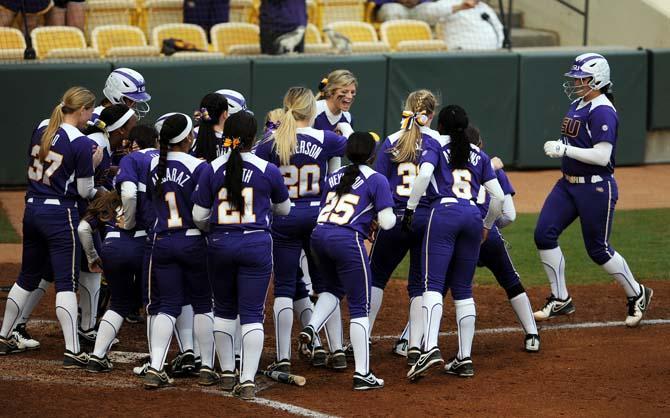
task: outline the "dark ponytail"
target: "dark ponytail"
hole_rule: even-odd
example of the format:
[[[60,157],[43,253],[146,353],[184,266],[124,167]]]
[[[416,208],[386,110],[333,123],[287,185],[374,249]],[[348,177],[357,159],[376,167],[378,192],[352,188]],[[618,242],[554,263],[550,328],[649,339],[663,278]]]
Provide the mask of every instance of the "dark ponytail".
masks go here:
[[[160,152],[156,175],[157,176],[155,194],[156,197],[160,196],[162,192],[162,181],[166,174],[167,166],[167,156],[170,145],[178,145],[169,143],[171,140],[181,134],[186,129],[189,122],[188,121],[185,115],[178,113],[167,118],[162,125],[159,135],[159,150]]]
[[[480,148],[484,145],[481,136],[480,129],[476,126],[471,124],[465,129],[465,135],[469,142],[474,145]]]
[[[158,134],[156,130],[153,126],[147,125],[137,125],[130,131],[129,136],[129,141],[136,143],[139,149],[143,149],[156,147],[158,139]]]
[[[611,83],[601,88],[599,91],[607,97],[612,104],[615,104],[615,98],[613,92],[612,85]]]
[[[468,117],[464,109],[457,105],[450,105],[445,107],[440,111],[438,119],[438,131],[443,135],[449,135],[451,140],[450,145],[450,165],[455,168],[460,169],[465,169],[469,160],[470,148],[470,142],[466,136],[465,131],[469,123]]]
[[[346,149],[346,156],[352,163],[346,167],[338,185],[336,186],[335,191],[338,196],[342,196],[350,191],[356,179],[360,174],[360,165],[368,163],[375,150],[376,144],[373,135],[367,132],[355,132],[348,138]]]
[[[224,145],[230,149],[230,154],[226,165],[224,185],[227,191],[227,199],[232,208],[244,215],[245,211],[245,202],[242,194],[243,160],[240,152],[250,150],[253,144],[257,131],[257,122],[254,116],[248,112],[237,112],[228,118],[224,126]]]
[[[209,162],[217,158],[218,146],[217,148],[218,139],[214,127],[217,123],[218,124],[222,114],[228,110],[228,104],[227,99],[223,95],[216,93],[211,93],[204,96],[200,104],[200,109],[194,113],[196,118],[200,123],[194,152],[194,156],[198,158],[202,158]]]

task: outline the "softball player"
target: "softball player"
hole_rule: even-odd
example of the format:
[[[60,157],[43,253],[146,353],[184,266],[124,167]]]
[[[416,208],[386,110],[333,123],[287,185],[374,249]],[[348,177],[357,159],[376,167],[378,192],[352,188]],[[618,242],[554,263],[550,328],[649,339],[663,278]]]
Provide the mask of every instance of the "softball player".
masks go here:
[[[294,87],[289,89],[284,98],[283,114],[278,127],[269,139],[259,144],[255,150],[257,156],[277,165],[282,173],[294,207],[289,215],[274,217],[272,228],[275,284],[274,289],[274,315],[277,346],[276,361],[270,368],[287,372],[290,368],[291,350],[291,332],[293,321],[293,308],[297,285],[297,275],[300,264],[300,254],[302,249],[310,257],[310,235],[315,225],[319,210],[319,205],[330,163],[344,154],[347,139],[330,131],[317,130],[309,126],[315,115],[316,101],[311,91],[303,87]],[[336,335],[329,335],[330,347],[332,352],[342,349],[341,330]],[[312,304],[308,296],[304,296],[297,304],[311,308]],[[319,350],[315,360],[319,360],[318,365],[325,359],[325,352]],[[316,342],[318,348],[321,344]]]
[[[192,147],[191,154],[208,162],[212,161],[224,152],[222,135],[224,123],[228,116],[228,102],[223,95],[216,93],[209,93],[202,99],[199,110],[195,112],[195,118],[199,122],[199,126],[194,130],[195,138]]]
[[[225,141],[232,151],[215,159],[200,178],[194,197],[193,219],[203,231],[209,231],[207,254],[215,304],[215,329],[217,353],[223,372],[222,376],[224,389],[230,390],[235,382],[235,369],[234,346],[236,319],[240,317],[242,338],[241,363],[239,382],[234,391],[236,395],[245,400],[254,399],[255,377],[263,347],[264,335],[263,322],[265,301],[273,266],[272,240],[269,220],[273,211],[277,216],[287,216],[291,208],[291,204],[283,176],[277,167],[250,152],[257,130],[256,119],[249,112],[239,112],[229,118],[224,128]]]
[[[90,119],[96,97],[89,91],[81,87],[74,87],[66,91],[60,102],[54,109],[42,135],[33,135],[28,153],[28,186],[23,231],[23,258],[21,272],[17,281],[8,294],[0,336],[0,355],[21,351],[12,332],[32,291],[36,289],[42,278],[53,275],[56,288],[56,313],[65,338],[64,368],[86,367],[88,355],[80,350],[77,332],[77,299],[75,293],[79,276],[79,242],[75,229],[78,223],[77,198],[92,199],[98,193],[94,186],[94,165],[100,162],[102,152],[93,142],[80,131]],[[44,260],[49,260],[48,265],[44,267]]]
[[[193,206],[191,196],[202,173],[206,171],[208,165],[201,160],[187,154],[192,142],[192,121],[187,115],[177,113],[164,120],[159,134],[160,148],[159,157],[152,159],[151,174],[147,194],[151,199],[157,218],[155,226],[148,294],[150,300],[146,311],[156,313],[152,320],[150,337],[151,363],[144,378],[145,388],[151,389],[169,385],[172,381],[162,369],[176,322],[188,300],[195,315],[191,325],[196,336],[199,341],[202,359],[199,384],[210,385],[216,383],[218,377],[213,370],[214,351],[211,291],[206,268],[206,245],[201,233],[194,225],[191,214]],[[151,291],[156,286],[160,297],[155,298]]]
[[[422,271],[424,282],[423,304],[424,320],[424,341],[422,353],[407,375],[410,380],[416,380],[426,374],[432,366],[444,363],[437,345],[444,296],[450,288],[455,305],[459,347],[458,354],[444,367],[448,373],[464,377],[474,376],[474,371],[470,354],[475,328],[475,306],[472,294],[472,283],[483,235],[484,241],[499,215],[504,195],[488,156],[476,146],[470,144],[464,132],[468,124],[468,118],[462,107],[450,105],[442,109],[439,115],[438,130],[443,135],[437,140],[428,140],[421,158],[420,172],[415,179],[402,222],[405,230],[410,230],[413,212],[423,194],[427,191],[432,206],[423,242],[422,261]],[[482,227],[481,214],[475,203],[479,189],[483,185],[492,198]]]
[[[371,250],[370,259],[372,274],[372,286],[370,304],[370,333],[381,305],[385,286],[394,270],[409,251],[410,255],[409,277],[407,286],[410,299],[409,337],[408,364],[413,365],[420,354],[420,346],[423,333],[422,300],[423,288],[421,278],[421,245],[429,213],[428,199],[422,198],[414,217],[410,234],[406,234],[402,231],[399,222],[393,229],[386,231],[379,231]],[[418,168],[419,158],[424,147],[424,142],[430,139],[437,140],[439,133],[429,128],[437,105],[437,100],[431,92],[426,90],[419,90],[411,93],[407,98],[402,116],[401,129],[387,138],[379,148],[375,162],[375,170],[387,178],[394,198],[396,216],[402,218]]]
[[[138,118],[142,118],[150,111],[150,107],[148,103],[151,99],[150,95],[146,90],[146,86],[144,78],[140,73],[129,68],[118,68],[111,72],[106,81],[103,93],[105,97],[99,106],[94,109],[92,120],[97,119],[104,108],[114,104],[124,104],[136,111]]]
[[[353,120],[350,111],[351,106],[355,99],[358,83],[353,73],[347,70],[335,70],[322,80],[319,86],[319,93],[317,97],[317,102],[316,117],[312,125],[316,129],[327,131],[336,131],[341,129],[337,124],[344,123],[353,126]]]
[[[544,145],[545,154],[551,158],[562,158],[562,175],[546,199],[540,214],[535,231],[535,242],[551,285],[551,293],[544,307],[535,313],[535,319],[542,321],[561,315],[571,315],[575,309],[566,287],[565,276],[565,260],[558,243],[559,236],[576,218],[580,219],[584,242],[589,256],[617,281],[622,285],[628,299],[628,313],[624,323],[632,328],[639,324],[652,298],[653,290],[637,283],[624,258],[612,248],[609,242],[615,206],[618,199],[618,187],[614,178],[615,156],[619,122],[611,91],[610,68],[606,59],[600,54],[588,53],[577,56],[570,71],[564,74],[571,80],[564,82],[564,90],[572,102],[561,126],[561,138],[556,141],[547,141]]]
[[[387,179],[366,165],[373,155],[376,145],[372,134],[359,132],[352,135],[347,143],[346,156],[353,163],[338,170],[329,177],[325,185],[317,225],[312,234],[312,245],[317,263],[319,274],[323,275],[324,290],[320,292],[311,320],[300,334],[301,341],[308,344],[312,342],[321,328],[334,311],[339,311],[339,300],[346,294],[351,319],[350,326],[350,336],[353,348],[356,370],[353,377],[353,390],[364,390],[382,388],[385,381],[376,377],[369,368],[369,299],[371,283],[370,265],[364,242],[369,233],[372,221],[376,218],[381,229],[388,230],[395,225],[396,219],[393,209],[393,200]]]

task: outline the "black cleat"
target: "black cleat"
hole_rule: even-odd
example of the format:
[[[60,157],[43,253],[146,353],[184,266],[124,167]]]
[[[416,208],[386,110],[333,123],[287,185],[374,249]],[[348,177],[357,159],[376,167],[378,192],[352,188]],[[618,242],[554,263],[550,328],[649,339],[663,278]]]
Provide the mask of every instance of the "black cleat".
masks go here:
[[[445,365],[445,373],[456,375],[460,377],[465,377],[465,378],[474,376],[474,369],[472,361],[470,357],[467,357],[461,360],[460,361],[456,356]]]
[[[411,368],[407,375],[410,381],[415,381],[422,377],[426,375],[430,368],[444,363],[439,350],[438,347],[433,347],[433,348],[424,353],[420,355],[417,361]]]

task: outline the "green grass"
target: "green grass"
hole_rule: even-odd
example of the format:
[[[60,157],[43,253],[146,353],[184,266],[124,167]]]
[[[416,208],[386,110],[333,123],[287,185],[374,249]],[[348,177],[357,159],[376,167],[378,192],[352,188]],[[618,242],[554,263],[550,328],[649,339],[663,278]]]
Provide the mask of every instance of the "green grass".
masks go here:
[[[14,229],[10,222],[4,209],[0,205],[0,243],[21,243],[21,238]]]
[[[610,241],[612,246],[625,257],[634,275],[639,279],[670,279],[670,225],[667,221],[670,217],[670,209],[616,211],[612,235]],[[546,285],[548,282],[534,244],[533,234],[538,214],[519,214],[515,223],[504,229],[503,234],[511,247],[509,251],[516,268],[525,286]],[[566,276],[569,284],[607,283],[611,280],[610,276],[589,258],[583,244],[579,221],[575,221],[560,237],[560,244],[566,259]],[[479,284],[496,284],[495,279],[487,268],[478,268],[475,277],[475,282]],[[407,256],[395,272],[393,277],[400,278],[407,277],[409,259]]]

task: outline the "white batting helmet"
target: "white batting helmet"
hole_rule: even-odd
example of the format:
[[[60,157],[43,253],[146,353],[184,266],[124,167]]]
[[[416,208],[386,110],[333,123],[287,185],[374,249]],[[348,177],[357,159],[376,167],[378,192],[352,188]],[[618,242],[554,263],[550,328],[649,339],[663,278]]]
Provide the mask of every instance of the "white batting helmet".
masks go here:
[[[126,104],[123,99],[126,98],[134,103],[139,117],[146,115],[150,109],[148,102],[152,97],[146,91],[145,81],[142,75],[138,72],[129,68],[118,68],[111,72],[106,81],[103,93],[108,100],[113,104]]]
[[[242,110],[247,111],[253,114],[249,109],[248,111],[246,100],[242,94],[234,90],[226,89],[222,89],[215,92],[222,95],[227,98],[228,106],[228,114],[232,115]]]
[[[574,79],[592,78],[588,86],[594,90],[599,90],[604,87],[613,85],[610,79],[610,68],[608,62],[602,55],[594,53],[587,53],[577,56],[569,72],[563,74],[567,77]],[[571,81],[566,81],[563,85],[565,93],[572,100],[575,95],[583,89],[574,85]]]

